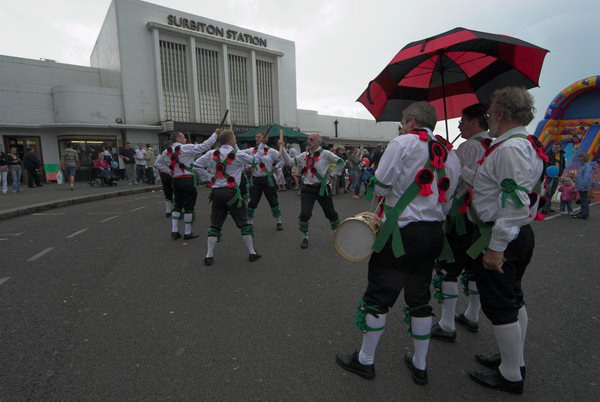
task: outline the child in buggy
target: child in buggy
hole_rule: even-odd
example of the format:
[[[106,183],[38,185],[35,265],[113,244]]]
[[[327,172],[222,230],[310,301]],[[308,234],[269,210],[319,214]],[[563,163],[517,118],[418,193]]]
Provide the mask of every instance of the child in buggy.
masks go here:
[[[95,185],[100,186],[104,185],[109,186],[117,186],[117,180],[112,171],[111,165],[104,157],[103,153],[100,153],[97,159],[93,161],[93,166],[91,172],[90,185],[93,186]]]

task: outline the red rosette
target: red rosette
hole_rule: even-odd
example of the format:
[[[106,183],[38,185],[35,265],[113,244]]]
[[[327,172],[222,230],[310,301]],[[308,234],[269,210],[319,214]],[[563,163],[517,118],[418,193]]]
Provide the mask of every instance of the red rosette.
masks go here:
[[[315,176],[316,172],[317,174],[317,169],[315,167],[311,167],[310,169],[312,176]]]
[[[304,176],[306,176],[306,174],[308,170],[305,166],[304,168],[301,169],[301,174]]]
[[[446,193],[448,190],[450,186],[450,181],[448,177],[446,176],[442,176],[438,181],[437,185],[439,194],[438,197],[438,202],[441,203],[447,203],[448,201],[446,197]]]
[[[435,139],[439,142],[449,151],[453,149],[453,144],[446,140],[446,139],[439,135],[435,135]]]
[[[173,152],[173,148],[171,146],[167,148],[166,156],[169,157],[170,157]]]
[[[472,190],[468,189],[465,194],[465,198],[463,203],[460,207],[458,211],[458,213],[462,214],[466,214],[472,202]]]
[[[186,170],[186,166],[182,163],[179,163],[179,167],[182,171]]]
[[[220,152],[219,150],[215,150],[213,153],[212,158],[212,160],[216,161],[218,160],[220,156]]]
[[[235,159],[235,154],[234,152],[230,152],[227,156],[227,160],[226,158],[228,164],[234,163],[233,162]]]
[[[420,189],[419,195],[424,196],[428,196],[434,193],[431,188],[431,184],[434,180],[434,176],[433,171],[427,168],[423,168],[416,173],[415,182],[419,185]]]
[[[212,188],[215,183],[215,178],[213,177],[209,183],[206,185],[210,188]]]
[[[222,163],[218,163],[215,168],[216,170],[216,174],[217,178],[222,178],[225,171],[225,165]]]
[[[176,146],[175,150],[179,155],[181,148],[181,147],[179,144],[178,146]]]
[[[256,154],[258,150],[258,147],[254,147],[253,151],[251,152],[254,154]]]
[[[314,161],[318,161],[320,156],[320,152],[318,151],[314,153]]]
[[[545,220],[545,216],[538,210],[536,213],[534,220],[537,221],[541,221]]]
[[[486,151],[490,148],[492,141],[492,139],[488,138],[482,138],[480,142],[482,146],[483,146]]]
[[[425,142],[429,141],[429,138],[427,130],[423,129],[414,129],[409,132],[412,134],[418,135],[420,140]]]
[[[264,166],[266,165],[262,162],[259,163],[259,167],[262,173],[263,172],[264,172],[266,167]]]
[[[528,135],[528,139],[536,151],[537,155],[545,162],[547,163],[549,160],[548,155],[544,152],[544,148],[536,137],[532,135]]]
[[[428,146],[429,144],[429,157],[433,166],[437,169],[444,169],[445,163],[448,156],[448,151],[440,142],[436,141],[429,141]]]
[[[236,184],[235,179],[233,176],[229,176],[226,180],[230,188],[234,188]]]
[[[269,152],[269,148],[267,147],[265,147],[263,153],[264,156],[267,156]]]

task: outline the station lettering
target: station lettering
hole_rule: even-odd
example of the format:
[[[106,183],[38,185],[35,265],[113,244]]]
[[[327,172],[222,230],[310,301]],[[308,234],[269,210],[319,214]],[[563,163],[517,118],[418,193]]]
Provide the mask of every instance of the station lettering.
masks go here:
[[[224,28],[218,26],[184,18],[173,15],[168,15],[168,25],[179,27],[190,30],[200,32],[219,37],[244,43],[258,46],[267,47],[267,39],[229,29],[225,30]]]

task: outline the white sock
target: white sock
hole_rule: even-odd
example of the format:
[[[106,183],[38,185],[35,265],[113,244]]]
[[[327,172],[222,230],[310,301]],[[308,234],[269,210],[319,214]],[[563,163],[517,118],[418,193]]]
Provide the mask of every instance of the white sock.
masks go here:
[[[282,221],[281,216],[274,218],[276,219],[276,223],[282,223]]]
[[[383,329],[379,331],[367,331],[363,336],[362,344],[358,359],[361,364],[370,365],[374,363],[374,359],[377,346],[384,331]],[[366,324],[372,328],[382,328],[385,326],[387,314],[379,314],[379,318],[377,318],[371,314],[367,314],[365,317]]]
[[[185,213],[184,216],[184,223],[185,221],[184,230],[184,234],[188,235],[192,233],[192,228],[193,214],[191,213]]]
[[[172,232],[177,232],[179,231],[178,226],[180,215],[181,217],[180,212],[174,211],[172,213]]]
[[[166,200],[165,202],[166,212],[167,213],[171,213],[173,208],[173,205],[171,201]]]
[[[252,235],[243,235],[242,237],[245,243],[248,250],[249,254],[256,254],[256,252],[253,246],[253,242]]]
[[[469,294],[469,303],[464,315],[469,320],[477,322],[479,317],[480,307],[481,307],[479,294]],[[468,281],[468,288],[470,292],[479,292],[475,281]]]
[[[424,340],[420,340],[413,338],[414,352],[413,358],[412,360],[414,365],[417,369],[424,370],[426,367],[426,360],[429,343],[429,339]],[[430,317],[411,317],[411,330],[413,334],[419,336],[431,334],[432,318]]]
[[[218,238],[213,236],[209,236],[208,238],[207,236],[207,250],[206,257],[210,257],[209,258],[214,256],[214,251]]]
[[[247,223],[253,225],[254,223],[254,219],[253,217],[251,218],[247,218]]]
[[[441,317],[439,323],[441,328],[446,331],[455,331],[455,313],[456,309],[457,297],[453,297],[451,298],[446,298],[443,300]],[[458,295],[458,287],[457,282],[443,281],[441,289],[445,295]]]
[[[304,239],[307,239],[308,241],[308,236],[309,238],[308,233],[307,233],[305,234],[304,235]]]
[[[518,318],[518,322],[521,329],[520,349],[519,360],[519,367],[525,366],[524,355],[524,348],[527,330],[528,324],[528,315],[525,306],[522,306],[519,311]]]
[[[521,381],[522,379],[520,369],[519,360],[521,340],[521,328],[518,321],[513,323],[501,325],[493,325],[493,329],[499,349],[501,357],[501,363],[499,368],[500,372],[505,379],[509,381]]]

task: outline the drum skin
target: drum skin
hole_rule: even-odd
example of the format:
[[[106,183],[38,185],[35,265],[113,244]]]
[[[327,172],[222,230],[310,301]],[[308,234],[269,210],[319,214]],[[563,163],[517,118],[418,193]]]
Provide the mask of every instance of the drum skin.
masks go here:
[[[376,215],[370,212],[362,212],[341,222],[336,230],[334,238],[334,243],[337,253],[344,258],[352,262],[358,262],[363,261],[370,257],[372,250],[372,246],[375,240],[380,225],[379,220]]]

